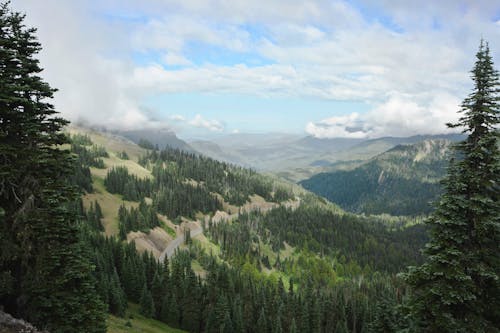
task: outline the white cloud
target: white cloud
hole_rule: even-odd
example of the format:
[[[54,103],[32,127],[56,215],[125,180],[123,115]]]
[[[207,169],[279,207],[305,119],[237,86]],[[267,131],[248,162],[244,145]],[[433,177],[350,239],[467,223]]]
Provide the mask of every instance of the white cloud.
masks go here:
[[[419,2],[384,0],[374,5],[372,1],[360,1],[366,10],[362,12],[346,1],[309,1],[269,0],[264,7],[259,1],[191,0],[100,0],[16,0],[12,5],[17,9],[27,12],[27,24],[39,27],[38,34],[44,48],[40,56],[44,76],[50,84],[59,89],[55,101],[58,110],[72,120],[84,119],[95,124],[119,127],[136,127],[158,125],[155,110],[148,110],[141,105],[148,97],[171,93],[243,94],[253,96],[361,101],[373,106],[373,111],[306,124],[308,133],[323,137],[335,135],[353,137],[383,135],[401,135],[445,130],[442,124],[455,118],[458,103],[470,89],[468,74],[481,36],[490,41],[495,62],[500,64],[499,45],[494,44],[500,37],[499,21],[494,21],[492,15],[500,9],[498,2],[485,0],[451,0]],[[223,56],[216,64],[205,61],[201,50],[200,61],[190,61],[189,48],[194,45],[238,55],[229,64],[223,64]],[[200,116],[190,121],[196,126],[218,130],[225,127],[216,121],[205,120]],[[160,59],[132,62],[133,54],[148,54],[160,54]],[[247,55],[264,59],[264,66],[244,62]],[[382,12],[384,20],[367,17],[370,12]],[[130,20],[113,19],[113,15],[130,16]],[[181,69],[167,69],[162,64],[181,66]]]
[[[305,132],[318,138],[331,138],[335,137],[356,138],[363,138],[367,136],[367,134],[364,130],[362,121],[358,113],[352,113],[352,114],[344,116],[333,117],[320,121],[316,123],[310,122],[306,125]]]
[[[186,118],[184,116],[176,114],[177,115],[173,115],[169,117],[171,120],[175,121],[182,122],[186,121]]]
[[[203,118],[200,114],[197,114],[190,122],[189,120],[189,124],[195,127],[207,129],[210,131],[217,132],[222,132],[224,129],[224,125],[220,122],[216,120],[207,120]]]
[[[319,138],[345,137],[350,138],[371,138],[385,136],[404,136],[422,134],[437,134],[453,132],[444,124],[457,121],[460,101],[451,95],[443,94],[434,97],[427,103],[417,104],[411,96],[397,95],[392,96],[386,101],[364,114],[353,113],[348,115],[329,118],[315,123],[311,122],[307,124],[305,129],[307,133]]]

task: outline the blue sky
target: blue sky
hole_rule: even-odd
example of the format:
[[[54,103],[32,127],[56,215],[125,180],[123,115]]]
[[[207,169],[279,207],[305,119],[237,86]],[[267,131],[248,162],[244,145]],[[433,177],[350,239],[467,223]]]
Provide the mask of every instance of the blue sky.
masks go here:
[[[14,0],[13,7],[27,13],[28,24],[38,27],[38,35],[44,47],[40,57],[46,79],[59,90],[54,101],[59,111],[69,119],[112,128],[169,127],[184,138],[200,138],[237,132],[287,132],[320,137],[369,137],[440,133],[446,131],[444,124],[457,118],[456,110],[472,86],[468,77],[481,36],[490,41],[492,54],[498,63],[500,46],[494,43],[500,39],[500,4],[493,1],[398,1],[394,0],[314,1],[271,0],[264,2],[241,0],[186,0],[182,1],[156,0],[135,1],[131,0]]]

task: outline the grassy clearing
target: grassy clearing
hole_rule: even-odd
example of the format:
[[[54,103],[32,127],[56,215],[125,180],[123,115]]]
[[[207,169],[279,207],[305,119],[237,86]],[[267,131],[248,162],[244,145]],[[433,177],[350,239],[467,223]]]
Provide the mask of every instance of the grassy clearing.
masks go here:
[[[140,178],[152,178],[151,172],[140,165],[136,162],[132,160],[123,160],[119,158],[113,153],[109,153],[109,158],[102,158],[106,167],[105,169],[91,168],[92,174],[102,178],[105,178],[109,169],[113,167],[123,166],[127,168],[130,174],[136,175]]]
[[[146,150],[140,147],[134,143],[122,137],[109,133],[105,133],[99,132],[89,129],[79,127],[75,126],[71,126],[67,128],[67,132],[73,134],[79,133],[80,134],[85,134],[89,135],[93,143],[105,147],[108,152],[119,153],[125,151],[128,155],[130,159],[134,161],[138,161],[138,158],[146,153]]]
[[[94,193],[90,193],[83,196],[83,202],[85,207],[88,208],[91,202],[98,201],[101,206],[103,214],[102,222],[105,229],[105,233],[109,236],[118,234],[118,209],[123,203],[127,208],[139,206],[137,202],[124,201],[120,195],[115,195],[108,192],[105,188],[102,178],[93,176],[93,181]]]
[[[220,257],[220,246],[215,244],[211,242],[202,234],[200,234],[193,238],[194,241],[198,242],[205,251],[208,254],[212,253],[215,256]]]
[[[107,322],[107,332],[110,333],[181,333],[186,332],[181,330],[172,328],[165,324],[159,321],[145,317],[140,314],[138,305],[130,304],[125,318],[116,317],[112,315],[109,316]],[[127,321],[130,321],[131,327],[126,326]],[[128,318],[132,317],[132,319]]]
[[[107,172],[111,167],[126,166],[130,173],[142,178],[151,177],[151,172],[140,165],[137,162],[140,156],[145,155],[146,150],[138,146],[134,143],[122,137],[107,133],[99,133],[89,129],[85,129],[77,127],[71,127],[66,130],[71,134],[87,134],[91,139],[93,143],[99,146],[103,146],[109,154],[109,158],[102,158],[107,168],[103,169],[91,168],[92,174],[104,179],[107,173]],[[124,151],[129,155],[129,160],[119,159],[118,154]],[[69,149],[69,145],[67,145],[67,149]]]
[[[176,231],[172,228],[168,226],[165,222],[160,220],[160,227],[168,233],[166,234],[168,234],[174,238],[176,238]]]
[[[201,277],[201,278],[205,278],[207,274],[207,272],[201,265],[197,260],[193,260],[192,263],[192,268],[195,274]]]

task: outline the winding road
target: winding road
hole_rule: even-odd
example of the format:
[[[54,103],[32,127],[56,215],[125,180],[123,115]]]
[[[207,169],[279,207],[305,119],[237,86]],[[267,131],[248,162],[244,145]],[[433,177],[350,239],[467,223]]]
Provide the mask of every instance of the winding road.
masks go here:
[[[170,259],[175,252],[175,251],[180,245],[184,243],[184,235],[182,234],[170,242],[160,255],[158,261],[163,262],[166,256]],[[195,228],[191,229],[191,237],[195,237],[203,233],[203,229],[200,225]],[[290,208],[295,209],[300,206],[301,201],[299,196],[296,201],[284,205]],[[275,208],[274,206],[263,210],[264,212],[269,210]],[[249,212],[250,211],[258,209],[256,208],[250,208]],[[232,217],[240,215],[236,213],[232,215]]]
[[[184,235],[182,234],[170,242],[160,255],[159,260],[162,263],[167,255],[167,258],[171,258],[175,251],[180,245],[184,243]],[[191,230],[191,237],[195,237],[201,234],[202,234],[203,230],[201,226]]]

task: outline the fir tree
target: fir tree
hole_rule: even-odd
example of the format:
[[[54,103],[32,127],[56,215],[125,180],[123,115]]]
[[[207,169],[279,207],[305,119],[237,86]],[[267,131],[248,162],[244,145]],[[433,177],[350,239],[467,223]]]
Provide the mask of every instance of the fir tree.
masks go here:
[[[115,315],[120,316],[124,316],[125,312],[127,306],[126,297],[120,284],[119,278],[115,268],[111,277],[109,284],[109,312]]]
[[[500,155],[498,147],[499,101],[499,74],[494,68],[488,45],[482,41],[476,55],[477,59],[471,75],[474,82],[473,92],[462,103],[462,116],[456,124],[449,124],[450,127],[460,127],[469,137],[455,147],[460,159],[450,162],[447,178],[443,181],[444,192],[435,212],[427,222],[431,229],[431,239],[425,250],[428,260],[421,266],[411,269],[405,277],[413,290],[410,306],[410,310],[418,330],[437,332],[490,332],[498,331],[500,324],[500,253],[497,248],[500,243],[500,208],[499,204],[500,168]]]
[[[145,317],[152,318],[155,313],[155,311],[153,299],[151,293],[147,288],[147,284],[144,284],[144,286],[142,290],[140,301],[140,311]]]
[[[220,332],[223,333],[234,333],[233,323],[232,322],[230,316],[229,311],[226,311],[223,322],[220,328]]]
[[[299,332],[297,330],[297,326],[294,318],[293,318],[291,323],[290,326],[290,333],[295,333]]]
[[[165,295],[162,300],[161,309],[159,316],[159,320],[163,322],[168,323],[169,317],[169,312],[170,300],[168,296],[169,295]]]
[[[60,145],[70,143],[61,129],[69,122],[57,116],[52,104],[48,102],[55,91],[38,75],[42,70],[35,56],[42,48],[35,36],[36,29],[24,26],[24,15],[13,12],[8,8],[8,3],[0,4],[0,204],[6,216],[0,227],[0,239],[7,251],[2,253],[0,260],[2,279],[8,281],[11,286],[6,294],[0,296],[0,303],[4,305],[6,310],[25,317],[36,325],[54,332],[105,332],[105,308],[96,292],[89,256],[81,242],[77,216],[69,210],[70,205],[77,197],[77,191],[69,184],[74,168],[74,160],[68,150],[60,149]]]
[[[265,312],[263,308],[262,309],[255,327],[257,332],[264,332],[262,333],[268,332],[268,324]]]
[[[161,310],[164,293],[163,286],[163,282],[158,272],[155,272],[153,279],[151,290],[151,293],[153,298],[154,306],[156,311],[155,316],[156,318],[160,317]]]

